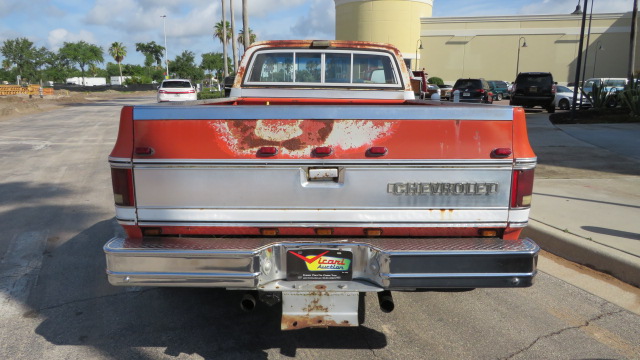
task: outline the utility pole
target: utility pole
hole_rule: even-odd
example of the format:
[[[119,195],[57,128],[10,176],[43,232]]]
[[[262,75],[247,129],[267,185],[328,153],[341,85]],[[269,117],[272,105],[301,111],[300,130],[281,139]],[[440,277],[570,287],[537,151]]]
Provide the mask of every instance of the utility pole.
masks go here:
[[[582,64],[582,55],[584,43],[584,36],[586,21],[586,11],[588,4],[588,0],[584,0],[584,7],[582,7],[586,10],[582,12],[582,17],[580,38],[579,45],[578,55],[575,73],[575,81],[573,95],[571,111],[571,119],[573,120],[575,116],[576,105],[577,101],[577,95],[579,86],[580,76],[580,72]]]
[[[164,42],[165,46],[165,58],[166,70],[165,79],[169,79],[168,56],[167,40],[166,33],[166,15],[162,15],[163,21]]]
[[[634,0],[634,5],[632,15],[632,19],[630,37],[629,61],[628,70],[628,75],[629,85],[631,86],[636,84],[632,84],[634,76],[635,68],[636,36],[636,23],[638,8],[638,0]]]
[[[233,0],[230,0],[230,6],[231,26],[232,34],[231,38],[233,55],[234,69],[233,67],[234,73],[237,73],[238,63],[238,53],[235,28],[235,20],[234,11]]]
[[[227,39],[226,16],[226,11],[225,0],[221,0],[222,4],[222,11],[223,45],[223,51],[224,75],[225,79],[229,75],[228,70],[228,66],[227,43]]]

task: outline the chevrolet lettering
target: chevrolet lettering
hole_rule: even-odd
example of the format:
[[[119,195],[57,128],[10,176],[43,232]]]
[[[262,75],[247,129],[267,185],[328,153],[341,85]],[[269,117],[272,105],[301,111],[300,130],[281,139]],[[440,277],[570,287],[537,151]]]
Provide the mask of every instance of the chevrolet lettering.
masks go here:
[[[394,308],[392,291],[435,291],[465,288],[507,288],[532,286],[535,275],[539,246],[520,234],[528,223],[536,157],[528,141],[525,114],[523,107],[465,104],[416,99],[410,73],[400,50],[389,44],[352,41],[287,40],[256,42],[245,50],[229,97],[180,103],[126,106],[122,109],[117,141],[109,157],[116,218],[123,231],[104,246],[108,281],[115,286],[173,286],[223,288],[244,292],[239,307],[249,312],[261,301],[282,307],[281,330],[290,330],[308,327],[357,326],[364,322],[365,296],[375,296],[382,311],[389,312]]]
[[[412,183],[391,183],[387,184],[387,192],[396,195],[490,195],[498,193],[498,183],[425,183],[414,182]]]

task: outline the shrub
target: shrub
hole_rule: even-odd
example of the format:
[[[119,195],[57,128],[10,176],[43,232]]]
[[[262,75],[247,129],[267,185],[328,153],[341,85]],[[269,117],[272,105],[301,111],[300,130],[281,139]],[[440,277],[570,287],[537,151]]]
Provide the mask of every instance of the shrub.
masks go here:
[[[444,85],[444,81],[441,78],[437,77],[431,77],[427,80],[429,84],[442,85]]]

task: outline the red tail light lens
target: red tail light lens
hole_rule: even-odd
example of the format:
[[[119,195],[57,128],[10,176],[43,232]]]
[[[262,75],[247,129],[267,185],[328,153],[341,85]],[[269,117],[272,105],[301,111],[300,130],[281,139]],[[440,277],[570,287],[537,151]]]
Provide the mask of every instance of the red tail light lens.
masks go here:
[[[519,208],[530,207],[532,198],[534,174],[534,169],[528,169],[524,170],[515,170],[513,174],[511,202],[511,208]]]
[[[159,90],[158,92],[162,94],[166,93],[166,91],[164,90]]]
[[[125,206],[134,206],[133,182],[132,169],[128,169],[112,168],[111,170],[113,190],[114,194],[114,200],[116,205]]]
[[[493,158],[504,158],[509,156],[513,153],[512,152],[511,148],[497,148],[492,151],[491,156]]]
[[[367,156],[382,156],[387,154],[388,150],[386,147],[380,146],[375,146],[369,148],[366,153]]]
[[[319,156],[327,156],[331,154],[332,152],[332,148],[327,146],[322,146],[324,147],[316,147],[313,151],[314,155]]]
[[[270,146],[266,146],[258,149],[258,153],[257,151],[258,156],[273,156],[277,154],[278,152],[278,148]]]

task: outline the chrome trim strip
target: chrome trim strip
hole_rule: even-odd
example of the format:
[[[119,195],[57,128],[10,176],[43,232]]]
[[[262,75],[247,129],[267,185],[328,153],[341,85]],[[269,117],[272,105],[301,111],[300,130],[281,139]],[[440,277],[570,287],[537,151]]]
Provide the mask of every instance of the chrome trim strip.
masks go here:
[[[136,222],[133,220],[128,220],[120,219],[116,218],[116,221],[121,225],[136,225]]]
[[[357,106],[341,105],[326,106],[306,105],[280,105],[262,106],[248,105],[226,106],[179,106],[171,107],[152,105],[141,105],[133,107],[133,120],[210,120],[221,119],[225,120],[284,119],[329,119],[352,120],[477,120],[513,121],[513,109],[509,107],[477,107],[465,106],[457,107],[431,106],[381,105]],[[269,95],[275,91],[271,89]]]
[[[515,159],[515,162],[514,169],[519,170],[526,170],[535,168],[537,164],[537,157],[533,157],[535,158],[521,158]]]
[[[109,156],[108,159],[109,162],[113,164],[111,165],[120,165],[121,163],[130,164],[131,164],[132,160],[131,158],[127,158],[113,157]]]
[[[260,218],[259,222],[275,223],[369,223],[391,223],[395,222],[406,223],[436,223],[459,227],[463,224],[472,224],[479,219],[484,223],[506,222],[508,217],[508,209],[469,210],[465,209],[392,209],[377,210],[363,209],[339,209],[335,210],[323,209],[202,209],[162,209],[137,207],[138,220],[144,222],[154,221],[161,222],[173,221],[178,222],[251,223]],[[125,218],[123,215],[118,218]]]
[[[528,273],[448,273],[450,274],[442,273],[405,273],[397,274],[383,273],[379,274],[384,278],[389,279],[414,278],[463,278],[467,277],[482,278],[509,277],[529,277],[534,276],[536,272],[535,271]]]
[[[135,222],[136,216],[136,208],[134,207],[125,207],[119,206],[115,206],[116,219],[123,221],[131,221]]]
[[[136,166],[150,164],[170,164],[175,168],[174,164],[183,164],[190,167],[193,164],[230,166],[236,165],[243,166],[252,165],[261,166],[268,165],[311,166],[326,165],[381,166],[397,166],[402,165],[432,167],[441,167],[444,165],[466,167],[506,167],[511,168],[513,165],[513,160],[509,159],[467,159],[429,160],[420,159],[418,160],[409,159],[389,160],[384,159],[372,160],[366,160],[352,159],[348,160],[330,159],[271,159],[268,161],[256,159],[173,159],[133,159],[133,162]]]
[[[394,228],[398,227],[417,228],[436,228],[434,227],[451,228],[480,227],[505,227],[509,224],[505,221],[491,222],[486,221],[470,223],[444,223],[440,222],[436,223],[412,222],[390,222],[386,223],[382,222],[369,222],[365,223],[359,222],[343,222],[339,223],[333,222],[240,222],[187,222],[147,221],[138,221],[137,225],[144,226],[177,226],[200,227],[283,227],[306,228],[314,228],[319,226],[339,228],[340,227],[359,227],[368,228],[377,227]]]
[[[524,228],[528,226],[528,221],[526,222],[519,223],[517,222],[509,222],[508,226],[512,228]]]
[[[510,223],[525,223],[528,221],[530,212],[530,208],[525,208],[521,209],[510,209],[509,212],[509,218],[508,218]]]

